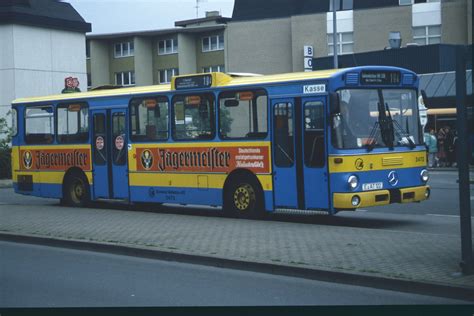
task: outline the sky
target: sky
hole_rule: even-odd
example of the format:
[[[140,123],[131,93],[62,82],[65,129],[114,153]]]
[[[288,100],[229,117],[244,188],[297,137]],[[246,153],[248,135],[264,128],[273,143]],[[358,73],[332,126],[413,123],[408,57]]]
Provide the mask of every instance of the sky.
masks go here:
[[[71,4],[86,21],[92,24],[92,34],[114,33],[136,31],[174,28],[174,22],[183,20],[196,19],[196,0],[87,0],[62,0]],[[235,0],[199,0],[199,17],[204,17],[206,11],[219,11],[223,17],[231,17]]]

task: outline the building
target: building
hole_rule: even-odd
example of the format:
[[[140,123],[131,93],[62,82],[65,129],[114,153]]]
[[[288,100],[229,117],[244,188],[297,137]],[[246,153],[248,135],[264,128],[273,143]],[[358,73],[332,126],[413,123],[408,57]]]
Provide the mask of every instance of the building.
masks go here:
[[[216,71],[266,74],[301,71],[312,68],[305,63],[304,46],[311,46],[314,59],[333,55],[332,0],[236,0],[232,18],[223,18],[215,12],[207,13],[206,18],[175,22],[175,28],[163,30],[95,35],[87,35],[89,87],[107,85],[143,85],[168,83],[172,75]],[[346,55],[382,50],[389,46],[389,37],[400,40],[401,46],[422,46],[430,44],[472,44],[472,0],[337,0],[337,54]]]
[[[52,0],[1,0],[0,5],[0,116],[4,117],[11,107],[11,101],[17,98],[60,93],[65,86],[65,77],[77,77],[80,83],[86,83],[85,40],[85,33],[91,31],[91,25],[85,22],[82,18],[70,4]]]
[[[89,80],[88,86],[92,88],[105,85],[120,85],[124,86],[162,84],[169,83],[173,75],[192,73],[216,71],[225,72],[225,47],[226,43],[225,34],[226,23],[231,19],[221,17],[217,12],[207,12],[206,17],[197,19],[175,22],[175,28],[162,30],[111,34],[87,35],[87,69]]]
[[[313,57],[333,56],[333,35],[332,0],[321,1],[303,0],[298,1],[284,0],[267,1],[263,0],[236,0],[232,20],[227,24],[226,35],[228,39],[226,67],[230,71],[266,73],[274,73],[304,71],[304,54],[303,49],[305,45],[312,46],[314,52]],[[454,44],[472,44],[472,0],[336,0],[337,18],[337,48],[338,54],[346,55],[381,50],[390,45],[388,39],[391,34],[401,39],[401,45]]]

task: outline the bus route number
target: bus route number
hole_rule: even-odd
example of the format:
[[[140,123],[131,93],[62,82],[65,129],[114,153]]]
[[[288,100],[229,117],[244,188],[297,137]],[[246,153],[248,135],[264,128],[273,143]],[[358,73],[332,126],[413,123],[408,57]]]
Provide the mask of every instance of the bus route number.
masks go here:
[[[324,84],[319,84],[317,85],[305,85],[303,88],[303,93],[306,94],[322,93],[326,92],[326,85]]]

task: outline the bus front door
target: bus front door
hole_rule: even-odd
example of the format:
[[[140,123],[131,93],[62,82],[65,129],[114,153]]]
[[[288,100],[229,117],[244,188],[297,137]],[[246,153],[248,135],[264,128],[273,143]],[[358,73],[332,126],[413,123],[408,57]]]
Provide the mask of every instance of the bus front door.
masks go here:
[[[98,110],[92,111],[94,132],[93,139],[93,176],[94,198],[115,199],[129,199],[128,164],[128,154],[126,121],[126,110],[111,109],[113,110]]]
[[[329,188],[327,167],[326,138],[326,130],[325,107],[326,97],[302,98],[303,117],[302,122],[303,122],[302,131],[304,159],[303,169],[304,181],[304,196],[306,209],[329,209]]]

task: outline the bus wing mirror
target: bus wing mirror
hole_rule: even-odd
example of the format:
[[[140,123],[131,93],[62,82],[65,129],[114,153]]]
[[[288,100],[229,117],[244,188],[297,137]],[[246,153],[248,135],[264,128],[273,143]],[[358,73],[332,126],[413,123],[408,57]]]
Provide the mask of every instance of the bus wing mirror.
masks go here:
[[[330,93],[329,96],[329,104],[330,114],[333,115],[340,113],[340,102],[339,95],[336,93]]]
[[[425,91],[426,90],[422,90],[420,91],[423,103],[424,106],[428,108],[429,108],[429,104],[428,106],[429,103],[427,95]]]

